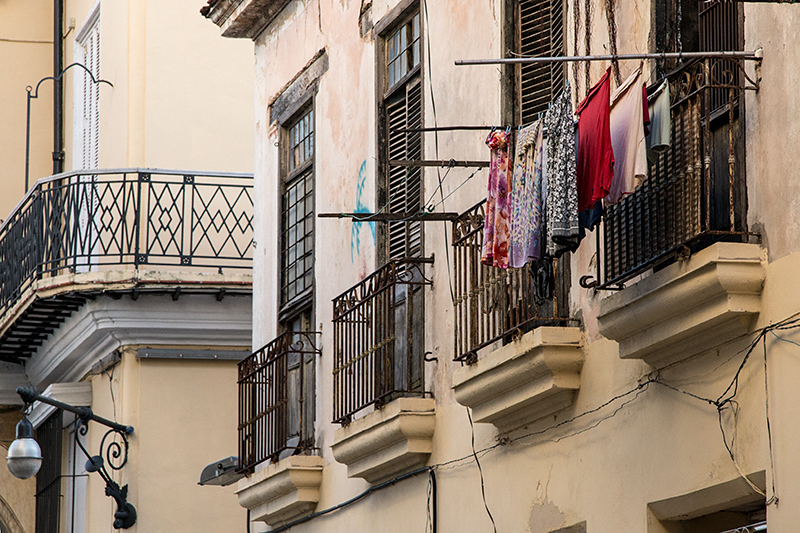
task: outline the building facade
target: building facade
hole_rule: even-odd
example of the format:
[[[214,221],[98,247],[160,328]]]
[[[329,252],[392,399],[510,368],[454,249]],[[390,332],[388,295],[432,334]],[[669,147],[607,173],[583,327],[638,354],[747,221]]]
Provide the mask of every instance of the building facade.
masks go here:
[[[245,523],[246,513],[231,494],[214,487],[197,486],[204,466],[236,453],[236,363],[251,352],[252,222],[252,66],[246,43],[219,43],[217,32],[197,16],[193,2],[56,1],[6,2],[0,8],[4,65],[19,61],[20,68],[4,68],[0,78],[8,120],[2,120],[4,209],[0,229],[0,402],[3,406],[3,441],[9,445],[23,405],[14,388],[33,385],[44,395],[78,407],[89,407],[99,416],[135,428],[126,441],[97,422],[84,427],[75,416],[38,402],[25,409],[45,458],[37,477],[24,481],[13,478],[5,468],[0,476],[0,529],[5,532],[82,532],[114,530],[116,506],[99,474],[88,472],[85,452],[102,455],[110,481],[127,489],[127,500],[138,512],[132,531],[228,530]],[[32,88],[29,169],[25,167],[26,85]],[[53,55],[60,53],[64,71],[61,76]]]
[[[789,148],[800,134],[793,121],[800,104],[793,90],[800,77],[790,37],[800,21],[800,8],[784,3],[661,1],[392,1],[210,0],[201,12],[229,38],[252,39],[255,50],[256,104],[253,347],[261,347],[239,366],[239,468],[247,476],[236,486],[240,504],[250,510],[254,531],[395,531],[664,532],[793,531],[796,527],[798,413],[792,390],[799,372],[796,329],[798,176]],[[485,145],[487,134],[516,133],[568,102],[574,111],[606,72],[615,91],[642,62],[642,82],[650,96],[667,83],[670,146],[647,161],[640,186],[604,212],[601,225],[553,261],[506,269],[480,264],[486,219],[497,205],[486,205],[491,156],[511,167]],[[502,63],[496,59],[574,56],[570,61]],[[460,60],[492,60],[486,64],[456,64]]]

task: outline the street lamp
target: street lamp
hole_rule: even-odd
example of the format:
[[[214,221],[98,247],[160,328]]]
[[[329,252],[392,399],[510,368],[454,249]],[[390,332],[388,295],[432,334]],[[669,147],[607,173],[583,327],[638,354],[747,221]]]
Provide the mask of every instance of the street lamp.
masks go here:
[[[53,406],[58,409],[76,414],[79,421],[79,426],[76,432],[76,443],[88,459],[86,465],[87,472],[97,472],[106,484],[105,493],[116,501],[117,508],[113,525],[114,529],[128,529],[136,523],[136,511],[134,506],[127,501],[128,485],[121,487],[112,478],[106,469],[106,465],[113,470],[119,470],[126,464],[128,456],[128,436],[134,432],[134,428],[117,423],[95,415],[89,407],[76,407],[41,395],[34,386],[16,388],[25,405],[25,409],[37,401]],[[33,438],[33,427],[27,417],[23,417],[16,427],[16,439],[9,448],[7,458],[8,467],[12,475],[21,479],[28,479],[37,473],[42,463],[41,448]],[[110,428],[101,439],[100,453],[92,456],[82,444],[78,436],[86,436],[89,421],[97,422]],[[108,436],[121,436],[122,444],[113,438],[106,443]]]
[[[16,477],[22,479],[27,479],[35,475],[41,467],[42,461],[41,448],[33,437],[33,427],[29,420],[25,417],[16,425],[16,438],[8,449],[7,464],[10,472]]]

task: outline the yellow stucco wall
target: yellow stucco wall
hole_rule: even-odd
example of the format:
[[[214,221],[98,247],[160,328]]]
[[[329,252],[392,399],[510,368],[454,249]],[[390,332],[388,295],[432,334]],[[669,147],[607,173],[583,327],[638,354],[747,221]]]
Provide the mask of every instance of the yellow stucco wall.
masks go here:
[[[52,61],[53,55],[53,6],[50,0],[11,0],[0,3],[0,55],[2,62],[0,74],[0,131],[0,183],[4,192],[0,198],[0,219],[5,219],[24,194],[26,123],[26,85],[35,88],[41,78],[53,75]],[[52,81],[42,83],[38,98],[31,101],[31,143],[30,174],[32,183],[39,177],[48,175],[52,172],[53,126]]]
[[[209,463],[237,453],[236,418],[237,406],[236,383],[237,367],[235,362],[227,361],[152,360],[136,358],[136,349],[123,349],[122,362],[107,374],[92,377],[93,410],[98,414],[136,428],[131,438],[128,464],[114,476],[116,480],[129,485],[129,500],[137,509],[137,523],[130,531],[229,531],[243,527],[247,514],[238,504],[230,488],[198,485],[201,470]],[[109,530],[113,517],[113,500],[104,495],[104,484],[96,475],[89,478],[87,493],[87,533]],[[104,432],[102,426],[93,423],[89,434],[92,450],[98,449]]]

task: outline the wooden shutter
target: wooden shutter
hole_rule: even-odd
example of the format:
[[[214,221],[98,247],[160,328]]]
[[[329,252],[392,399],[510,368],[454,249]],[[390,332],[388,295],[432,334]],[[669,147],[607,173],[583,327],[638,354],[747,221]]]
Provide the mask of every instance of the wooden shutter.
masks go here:
[[[83,71],[82,102],[82,169],[99,168],[99,112],[100,84],[92,82],[90,75]],[[84,52],[83,63],[98,81],[100,77],[100,34],[99,19],[93,25],[86,38],[81,44]]]
[[[421,128],[422,110],[422,102],[421,85],[418,79],[408,83],[394,94],[386,103],[387,124],[389,132],[388,139],[389,160],[418,160],[422,158],[421,133],[396,133],[397,128]],[[390,166],[388,180],[388,211],[394,213],[417,213],[422,206],[422,173],[419,167]],[[421,222],[389,222],[388,256],[390,260],[405,257],[418,257],[422,254],[421,231]]]
[[[562,0],[519,0],[519,53],[528,56],[557,56],[564,54],[564,25]],[[564,63],[520,65],[520,79],[519,100],[522,124],[527,124],[535,120],[537,113],[546,111],[549,103],[559,94],[564,78]]]

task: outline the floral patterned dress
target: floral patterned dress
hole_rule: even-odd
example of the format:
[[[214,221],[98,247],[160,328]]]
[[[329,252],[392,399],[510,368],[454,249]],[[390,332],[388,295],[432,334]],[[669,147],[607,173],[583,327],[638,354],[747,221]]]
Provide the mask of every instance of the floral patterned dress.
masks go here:
[[[511,189],[511,225],[510,248],[510,267],[521,268],[528,262],[540,258],[543,226],[544,221],[543,216],[543,132],[541,120],[519,131],[517,137],[514,170]]]
[[[509,155],[508,151],[509,139],[509,134],[503,131],[493,131],[488,136],[486,142],[491,152],[483,241],[481,260],[483,264],[507,269],[509,265],[509,237],[510,233],[509,220],[509,186],[508,177]]]

